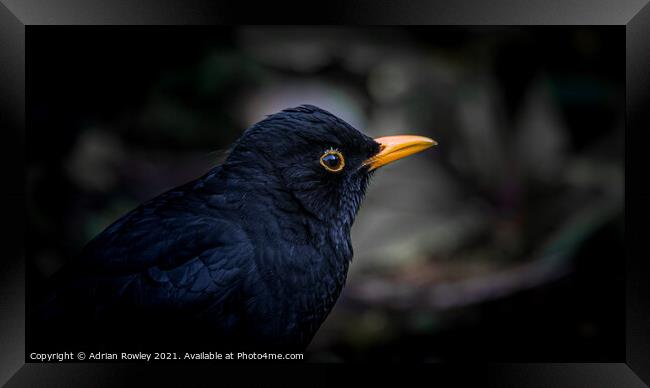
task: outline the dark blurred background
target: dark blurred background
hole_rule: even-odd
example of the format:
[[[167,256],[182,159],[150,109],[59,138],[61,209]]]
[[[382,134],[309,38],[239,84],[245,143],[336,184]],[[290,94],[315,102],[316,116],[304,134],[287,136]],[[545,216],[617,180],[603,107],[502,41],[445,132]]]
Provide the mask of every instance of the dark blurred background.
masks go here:
[[[27,30],[27,269],[28,301],[41,291],[44,282],[97,233],[141,202],[202,174],[224,158],[225,150],[247,126],[280,109],[308,103],[327,109],[372,136],[409,133],[431,136],[440,146],[385,168],[375,176],[352,232],[355,255],[343,294],[306,353],[309,361],[411,360],[416,361],[476,360],[487,361],[618,361],[624,360],[624,26],[609,27],[477,28],[445,27],[390,28],[256,27],[239,28],[171,27],[34,27]]]

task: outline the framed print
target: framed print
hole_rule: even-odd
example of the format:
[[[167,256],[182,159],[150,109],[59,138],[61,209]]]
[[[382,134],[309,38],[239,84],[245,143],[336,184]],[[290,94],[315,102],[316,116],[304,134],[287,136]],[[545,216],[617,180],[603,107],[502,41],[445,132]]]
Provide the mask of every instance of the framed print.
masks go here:
[[[1,10],[2,120],[7,136],[3,281],[2,382],[10,386],[109,385],[161,379],[168,384],[190,374],[238,373],[254,366],[282,378],[294,370],[335,383],[327,369],[369,363],[417,369],[425,380],[465,383],[476,380],[494,386],[643,386],[650,381],[648,271],[642,243],[647,193],[641,178],[647,125],[650,7],[644,1],[581,3],[503,2],[487,5],[479,2],[348,3],[296,18],[282,5],[257,7],[264,17],[254,15],[245,4],[171,1],[127,4],[50,2],[46,5],[5,0]]]

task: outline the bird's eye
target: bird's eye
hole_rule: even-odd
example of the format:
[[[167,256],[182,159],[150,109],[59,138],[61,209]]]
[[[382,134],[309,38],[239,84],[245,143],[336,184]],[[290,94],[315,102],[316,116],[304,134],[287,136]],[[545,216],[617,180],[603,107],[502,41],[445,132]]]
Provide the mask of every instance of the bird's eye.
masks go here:
[[[327,171],[334,172],[340,172],[344,168],[345,164],[345,160],[341,152],[337,150],[330,149],[323,154],[320,159],[320,163]]]

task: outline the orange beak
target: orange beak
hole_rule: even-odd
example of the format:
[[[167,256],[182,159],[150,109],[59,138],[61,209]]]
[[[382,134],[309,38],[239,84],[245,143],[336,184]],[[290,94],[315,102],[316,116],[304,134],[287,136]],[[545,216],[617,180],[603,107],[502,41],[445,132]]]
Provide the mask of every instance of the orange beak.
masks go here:
[[[438,144],[435,140],[426,137],[418,136],[403,135],[401,136],[390,136],[373,139],[380,144],[380,152],[367,160],[362,164],[370,166],[369,169],[371,171],[405,157],[419,152]]]

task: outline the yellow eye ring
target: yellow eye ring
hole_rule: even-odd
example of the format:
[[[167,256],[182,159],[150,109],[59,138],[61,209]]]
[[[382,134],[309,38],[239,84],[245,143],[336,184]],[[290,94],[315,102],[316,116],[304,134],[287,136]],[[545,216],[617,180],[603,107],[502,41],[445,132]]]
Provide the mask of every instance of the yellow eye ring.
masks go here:
[[[331,149],[326,151],[320,158],[320,163],[327,171],[334,172],[341,172],[345,165],[345,159],[343,155],[339,150]]]

